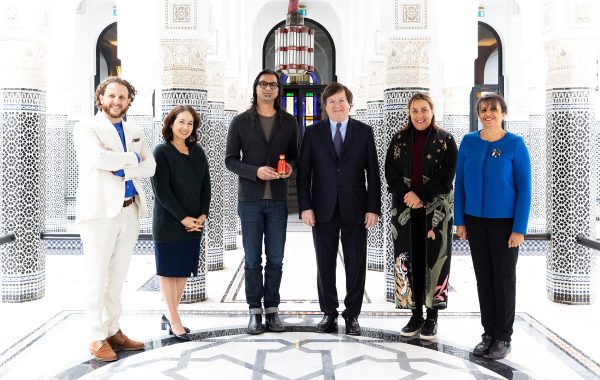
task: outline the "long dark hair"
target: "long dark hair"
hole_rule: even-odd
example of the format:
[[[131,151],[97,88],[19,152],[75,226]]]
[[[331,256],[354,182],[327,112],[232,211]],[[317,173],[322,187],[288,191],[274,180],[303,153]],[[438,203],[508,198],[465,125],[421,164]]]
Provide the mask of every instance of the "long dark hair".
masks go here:
[[[408,115],[408,122],[404,129],[408,129],[414,126],[411,119],[410,114],[410,108],[413,102],[417,100],[422,100],[426,101],[429,105],[431,109],[432,113],[432,117],[431,124],[434,128],[438,128],[435,121],[434,105],[433,101],[429,94],[422,92],[416,92],[410,99],[407,105]]]
[[[161,132],[163,139],[167,142],[173,141],[173,134],[172,127],[178,115],[185,111],[190,112],[193,118],[193,129],[190,135],[185,140],[186,146],[191,146],[197,144],[198,140],[197,129],[198,131],[200,119],[199,116],[193,107],[188,105],[178,105],[173,108],[164,119],[163,126]]]
[[[279,120],[279,124],[281,125],[282,98],[282,85],[280,75],[276,71],[269,69],[263,69],[256,77],[253,84],[253,94],[250,109],[253,121],[256,122],[258,118],[257,103],[257,92],[256,88],[262,75],[273,75],[277,78],[278,90],[277,95],[274,101],[274,107],[278,116]]]

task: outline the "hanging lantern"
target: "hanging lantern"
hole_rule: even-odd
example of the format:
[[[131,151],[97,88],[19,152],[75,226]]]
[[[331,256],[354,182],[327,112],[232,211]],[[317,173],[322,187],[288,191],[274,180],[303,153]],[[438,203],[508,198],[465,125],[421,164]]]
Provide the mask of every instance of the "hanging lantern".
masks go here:
[[[275,70],[279,71],[290,76],[301,75],[314,71],[314,30],[305,26],[303,17],[298,11],[298,0],[290,0],[288,10],[285,26],[275,31]]]

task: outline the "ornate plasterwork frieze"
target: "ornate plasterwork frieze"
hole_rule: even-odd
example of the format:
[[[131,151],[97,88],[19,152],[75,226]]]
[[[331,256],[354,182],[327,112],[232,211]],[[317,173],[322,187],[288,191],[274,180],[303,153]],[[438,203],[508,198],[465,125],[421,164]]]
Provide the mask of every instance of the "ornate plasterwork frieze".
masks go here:
[[[197,29],[197,0],[165,0],[165,29],[182,29],[193,30]]]
[[[386,88],[397,87],[428,87],[430,82],[429,65],[429,54],[430,38],[413,38],[411,39],[390,39],[388,49],[387,59],[386,78],[385,82]]]
[[[201,40],[162,40],[163,62],[163,69],[162,78],[163,86],[168,87],[205,88],[207,80],[206,67],[206,55],[207,47],[205,42]]]
[[[427,0],[395,0],[394,7],[394,27],[396,30],[403,29],[427,29],[428,25],[427,12]]]
[[[594,49],[589,49],[595,41],[580,39],[563,39],[547,42],[545,46],[548,59],[548,75],[547,88],[574,87],[595,87],[596,59]]]

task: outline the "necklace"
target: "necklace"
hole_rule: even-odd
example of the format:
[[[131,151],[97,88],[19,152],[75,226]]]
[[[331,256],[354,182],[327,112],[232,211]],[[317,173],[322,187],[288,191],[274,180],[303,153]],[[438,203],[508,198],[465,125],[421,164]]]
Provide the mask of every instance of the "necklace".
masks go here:
[[[171,143],[180,153],[185,154],[189,154],[189,148],[185,144],[182,146],[181,146],[177,144],[172,141]]]

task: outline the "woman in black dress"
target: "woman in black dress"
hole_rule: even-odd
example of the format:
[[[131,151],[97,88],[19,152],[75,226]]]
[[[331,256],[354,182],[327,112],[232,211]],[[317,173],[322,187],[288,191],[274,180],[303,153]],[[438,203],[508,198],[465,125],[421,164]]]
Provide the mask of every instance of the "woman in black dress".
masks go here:
[[[160,290],[167,308],[166,315],[162,315],[161,328],[168,329],[170,334],[183,341],[189,340],[189,329],[183,326],[178,312],[178,308],[188,277],[197,275],[200,249],[200,241],[205,221],[208,215],[211,195],[209,168],[206,156],[202,148],[198,143],[197,131],[199,124],[199,116],[191,106],[175,106],[166,117],[163,124],[162,133],[165,142],[155,148],[156,171],[152,181],[155,198],[153,213],[153,237],[155,245],[155,254],[157,273],[159,277]]]

